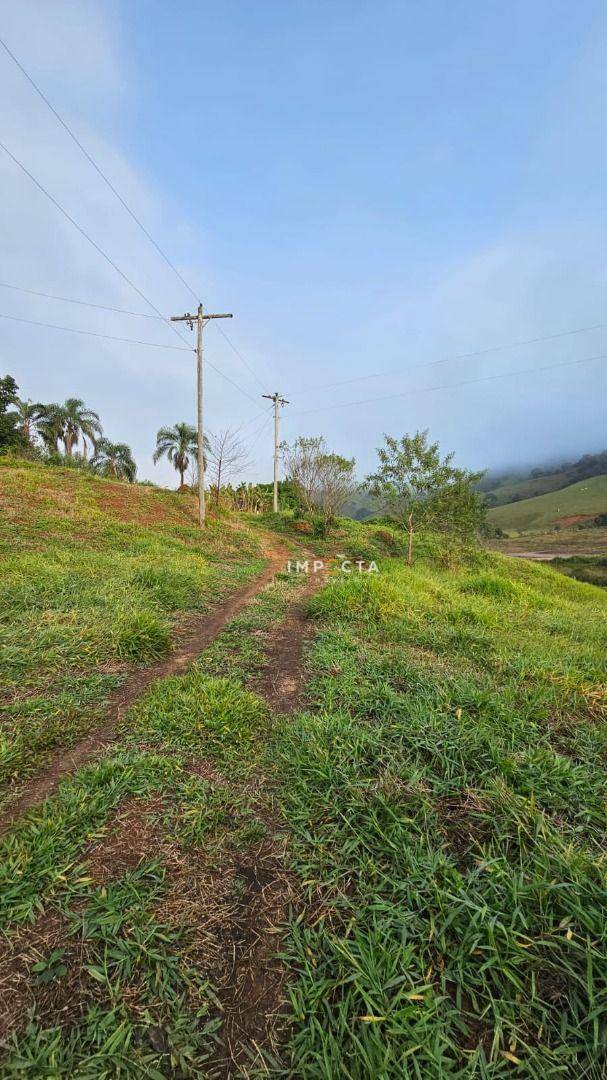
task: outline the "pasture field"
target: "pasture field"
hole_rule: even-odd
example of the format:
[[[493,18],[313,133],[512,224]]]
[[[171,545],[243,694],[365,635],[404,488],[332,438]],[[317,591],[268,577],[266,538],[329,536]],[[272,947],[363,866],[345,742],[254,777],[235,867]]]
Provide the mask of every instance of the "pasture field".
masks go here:
[[[607,597],[599,589],[564,578],[547,567],[482,555],[454,570],[421,564],[412,571],[392,562],[377,579],[335,580],[311,602],[320,629],[308,659],[311,680],[309,710],[278,729],[272,754],[283,783],[283,807],[294,836],[295,862],[307,888],[313,919],[292,925],[285,952],[289,966],[299,973],[289,992],[296,1021],[290,1044],[294,1076],[471,1077],[572,1077],[604,1062],[607,998],[606,777],[607,739]]]
[[[8,1077],[143,1078],[266,1076],[317,1078],[570,1078],[600,1069],[607,1059],[607,901],[605,839],[607,792],[607,593],[538,565],[428,539],[414,568],[406,568],[393,532],[347,523],[336,543],[378,560],[378,574],[331,572],[321,581],[281,573],[237,614],[185,671],[151,683],[120,717],[115,740],[8,828],[0,844],[0,1075]],[[21,783],[101,717],[109,683],[170,648],[195,596],[199,613],[260,568],[264,532],[258,524],[219,519],[201,539],[181,499],[145,488],[127,492],[134,506],[117,508],[122,486],[27,468],[0,472],[7,517],[3,529],[6,701],[5,784]]]
[[[221,520],[212,522],[203,539],[196,525],[194,500],[152,488],[114,483],[76,470],[51,468],[0,457],[0,561],[0,706],[3,712],[0,733],[0,793],[34,773],[52,750],[70,746],[99,721],[109,695],[133,669],[158,660],[170,653],[171,635],[259,572],[263,564],[261,545],[256,533]]]
[[[493,508],[488,513],[489,522],[507,533],[541,533],[556,526],[567,528],[576,523],[577,519],[581,521],[590,520],[607,512],[607,476],[603,475],[580,481],[562,489]]]

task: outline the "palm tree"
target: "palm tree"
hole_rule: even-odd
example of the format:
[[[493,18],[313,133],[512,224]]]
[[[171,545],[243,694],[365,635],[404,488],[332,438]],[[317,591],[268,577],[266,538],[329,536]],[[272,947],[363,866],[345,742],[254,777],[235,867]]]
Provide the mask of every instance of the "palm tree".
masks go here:
[[[82,399],[70,398],[65,401],[63,408],[65,413],[63,439],[67,455],[71,458],[74,447],[77,443],[80,436],[89,438],[94,447],[98,437],[102,435],[102,428],[98,414],[87,408]]]
[[[48,451],[59,453],[59,441],[64,439],[66,415],[64,406],[54,403],[40,404],[40,411],[37,423],[37,430]]]
[[[15,411],[17,415],[17,426],[27,443],[32,446],[34,442],[34,436],[36,432],[36,426],[43,414],[44,407],[39,403],[33,403],[30,398],[26,401],[17,398],[15,402]]]
[[[97,439],[102,433],[102,428],[98,414],[87,408],[81,399],[69,398],[62,404],[52,403],[39,405],[38,431],[48,450],[59,453],[59,441],[63,442],[67,456],[71,457],[80,435],[83,439],[86,453],[86,436],[95,447]]]
[[[112,476],[117,479],[122,479],[132,483],[135,479],[137,467],[132,455],[131,447],[124,443],[114,443],[105,438],[100,438],[95,445],[95,452],[91,463],[95,469],[102,474]]]
[[[160,429],[157,434],[156,441],[156,449],[153,456],[154,463],[158,462],[162,456],[166,456],[168,460],[180,474],[180,488],[184,487],[184,476],[191,460],[195,460],[197,452],[197,429],[186,423],[177,423],[172,428],[166,427]],[[205,451],[209,448],[208,441],[205,436],[204,441]]]

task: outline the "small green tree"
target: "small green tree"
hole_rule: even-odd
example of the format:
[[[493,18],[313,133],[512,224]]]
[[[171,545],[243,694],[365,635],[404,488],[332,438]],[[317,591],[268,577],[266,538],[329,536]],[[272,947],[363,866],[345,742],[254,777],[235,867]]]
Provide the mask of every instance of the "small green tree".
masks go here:
[[[430,527],[440,531],[467,537],[474,535],[482,523],[486,512],[481,494],[474,489],[483,474],[457,468],[452,465],[453,453],[441,458],[438,443],[429,443],[427,429],[398,439],[384,435],[385,445],[377,450],[379,461],[378,470],[367,477],[366,487],[379,501],[384,511],[407,529],[409,537],[407,563],[411,565],[413,558],[414,533],[421,527]]]
[[[18,401],[17,393],[18,387],[12,376],[7,375],[0,379],[0,452],[8,449],[23,446],[25,441],[18,427],[18,413],[9,407],[17,405]]]

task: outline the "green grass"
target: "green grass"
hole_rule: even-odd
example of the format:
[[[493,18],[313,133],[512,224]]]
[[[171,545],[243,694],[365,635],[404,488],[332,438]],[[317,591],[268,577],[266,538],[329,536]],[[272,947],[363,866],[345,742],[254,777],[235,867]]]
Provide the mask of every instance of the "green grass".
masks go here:
[[[3,724],[0,736],[0,786],[33,773],[54,747],[69,746],[98,720],[109,692],[122,680],[129,666],[153,662],[169,653],[174,624],[184,613],[204,611],[262,568],[258,535],[241,523],[237,529],[229,519],[211,520],[203,535],[198,530],[187,498],[164,491],[115,483],[80,472],[0,459],[0,497],[4,512],[0,529],[0,639]]]
[[[3,1047],[1,1076],[133,1077],[206,1077],[215,1074],[208,1060],[218,1053],[222,1015],[215,988],[234,960],[228,941],[230,911],[238,918],[245,880],[236,873],[230,878],[229,863],[265,838],[266,827],[258,816],[259,792],[253,796],[246,780],[252,767],[258,768],[268,732],[269,713],[262,700],[245,688],[245,680],[263,668],[268,631],[285,617],[288,599],[302,587],[302,582],[284,575],[253,600],[187,674],[157,682],[123,720],[120,746],[109,756],[65,779],[51,798],[30,812],[0,844],[0,928],[7,942],[30,925],[34,935],[59,916],[65,927],[59,946],[37,945],[43,957],[28,967],[35,1000],[31,1013]],[[146,841],[146,855],[134,869],[114,871],[104,882],[95,879],[95,854],[109,844],[124,812],[135,799],[142,825],[153,830],[154,842]],[[68,1012],[58,1014],[44,995],[51,991],[70,998]],[[196,773],[196,763],[222,770],[226,780],[210,780]],[[200,883],[219,882],[206,900]],[[246,642],[255,635],[254,663]],[[220,678],[207,673],[214,668],[225,672]]]
[[[489,511],[489,522],[507,532],[539,533],[560,523],[571,516],[596,516],[607,512],[607,476],[597,476],[571,485],[563,489],[494,508]]]
[[[562,489],[566,487],[573,482],[573,478],[566,472],[561,472],[548,475],[524,479],[516,478],[508,480],[487,492],[497,498],[497,506],[524,499],[528,499]]]
[[[161,681],[124,717],[120,743],[108,757],[64,780],[55,794],[18,824],[0,844],[0,925],[7,944],[59,917],[64,939],[41,950],[26,976],[35,1004],[3,1052],[2,1076],[209,1077],[222,1026],[215,988],[232,961],[229,912],[241,902],[242,879],[228,877],[220,898],[183,903],[188,884],[221,880],[227,866],[265,836],[262,774],[290,832],[290,858],[304,898],[279,945],[288,974],[287,1039],[265,1074],[311,1080],[425,1078],[580,1077],[607,1056],[607,903],[605,841],[607,794],[607,593],[538,565],[479,552],[467,556],[427,539],[420,548],[430,555],[408,570],[401,558],[380,560],[380,575],[339,575],[308,601],[317,631],[306,658],[310,677],[307,709],[293,717],[273,717],[253,689],[267,662],[268,630],[279,626],[302,583],[285,576],[247,607],[187,674]],[[31,643],[16,640],[8,661],[22,654],[27,693],[11,695],[12,773],[27,769],[27,724],[31,724],[34,762],[62,716],[94,715],[125,662],[113,651],[75,664],[63,637],[47,663],[37,635],[42,613],[102,613],[100,587],[108,588],[115,623],[121,588],[170,628],[172,600],[201,559],[212,582],[229,543],[236,578],[247,574],[256,556],[253,542],[219,522],[203,552],[195,527],[174,520],[182,505],[169,495],[168,520],[124,522],[99,509],[100,487],[79,488],[76,476],[66,508],[83,499],[76,523],[57,509],[58,490],[29,493],[38,503],[29,520],[14,500],[13,523],[27,538],[26,555],[48,559],[36,567],[40,588],[20,576],[20,610],[38,612],[30,624]],[[137,864],[100,881],[91,868],[128,806],[136,805],[150,837]],[[352,523],[342,528],[340,551],[398,549],[398,534]],[[55,577],[62,543],[73,551],[76,607],[72,607],[69,571]],[[48,1005],[48,993],[68,999],[68,1016]],[[5,531],[9,561],[23,557]],[[90,567],[107,555],[99,581]],[[148,503],[138,505],[138,519],[150,516]],[[40,534],[41,499],[47,524]]]
[[[311,602],[321,627],[310,659],[311,710],[281,725],[269,755],[281,784],[284,811],[294,833],[295,864],[308,891],[315,918],[295,921],[285,946],[285,961],[299,976],[289,987],[294,1023],[288,1058],[289,1075],[314,1078],[351,1077],[570,1077],[605,1059],[607,1008],[607,864],[604,851],[607,790],[606,598],[599,590],[564,578],[548,569],[488,556],[450,573],[426,565],[385,567],[381,578],[337,580]]]
[[[184,754],[173,724],[166,724],[164,741],[158,738],[160,726],[178,699],[174,680],[165,680],[166,697],[156,694],[148,703],[149,729],[139,717],[138,734],[147,741],[145,747],[122,748],[98,764],[87,766],[63,782],[57,792],[9,833],[0,846],[0,926],[8,943],[16,929],[32,923],[33,933],[59,917],[64,926],[60,948],[48,949],[28,971],[35,998],[29,1021],[13,1032],[2,1054],[1,1076],[147,1077],[208,1077],[207,1059],[217,1052],[217,1036],[222,1017],[213,985],[232,960],[220,937],[227,927],[212,912],[218,899],[211,894],[206,909],[196,888],[184,905],[187,887],[222,871],[224,858],[258,843],[265,834],[245,788],[217,786],[189,771],[193,760],[217,750],[217,717],[231,716],[231,738],[226,740],[226,725],[221,723],[221,758],[230,742],[234,761],[244,757],[254,718],[260,725],[265,713],[261,701],[223,680],[207,681],[200,711],[208,722],[209,741],[193,741]],[[137,800],[143,825],[154,829],[154,838],[136,867],[96,881],[88,860],[109,844],[127,801]],[[238,908],[240,881],[229,878],[220,895],[224,911]],[[49,987],[70,996],[68,1011],[57,1015],[43,997]],[[183,679],[183,701],[191,700],[193,686]],[[155,741],[162,743],[156,753],[149,746]]]

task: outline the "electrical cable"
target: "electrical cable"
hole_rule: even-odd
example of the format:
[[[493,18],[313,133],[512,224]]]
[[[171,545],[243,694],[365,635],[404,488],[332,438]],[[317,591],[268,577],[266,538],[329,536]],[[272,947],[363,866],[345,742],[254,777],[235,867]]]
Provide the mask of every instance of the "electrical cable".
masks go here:
[[[158,319],[164,319],[165,317],[146,312],[138,312],[95,303],[78,299],[51,294],[21,287],[11,284],[0,282],[0,288],[4,288],[30,295],[62,302],[66,302],[82,306],[133,316],[142,317],[155,320]]]
[[[430,387],[423,387],[373,398],[322,406],[312,409],[291,413],[292,416],[308,415],[316,412],[382,402],[396,398],[413,396],[417,394],[456,388],[525,374],[533,374],[555,369],[594,361],[607,359],[607,354],[599,354],[592,356],[531,368],[520,369],[515,371],[499,373],[463,381]]]
[[[197,303],[201,303],[201,298],[176,267],[98,164],[73,131],[2,38],[0,38],[0,44],[11,59],[81,152],[103,180],[164,261],[194,298]],[[222,328],[219,327],[221,333],[235,353],[265,391],[267,389],[249,363],[245,359]]]
[[[3,313],[0,313],[0,318],[20,323],[90,336],[101,338],[113,341],[151,347],[181,351],[196,352],[191,347],[151,342],[121,337],[93,331],[23,318]]]

